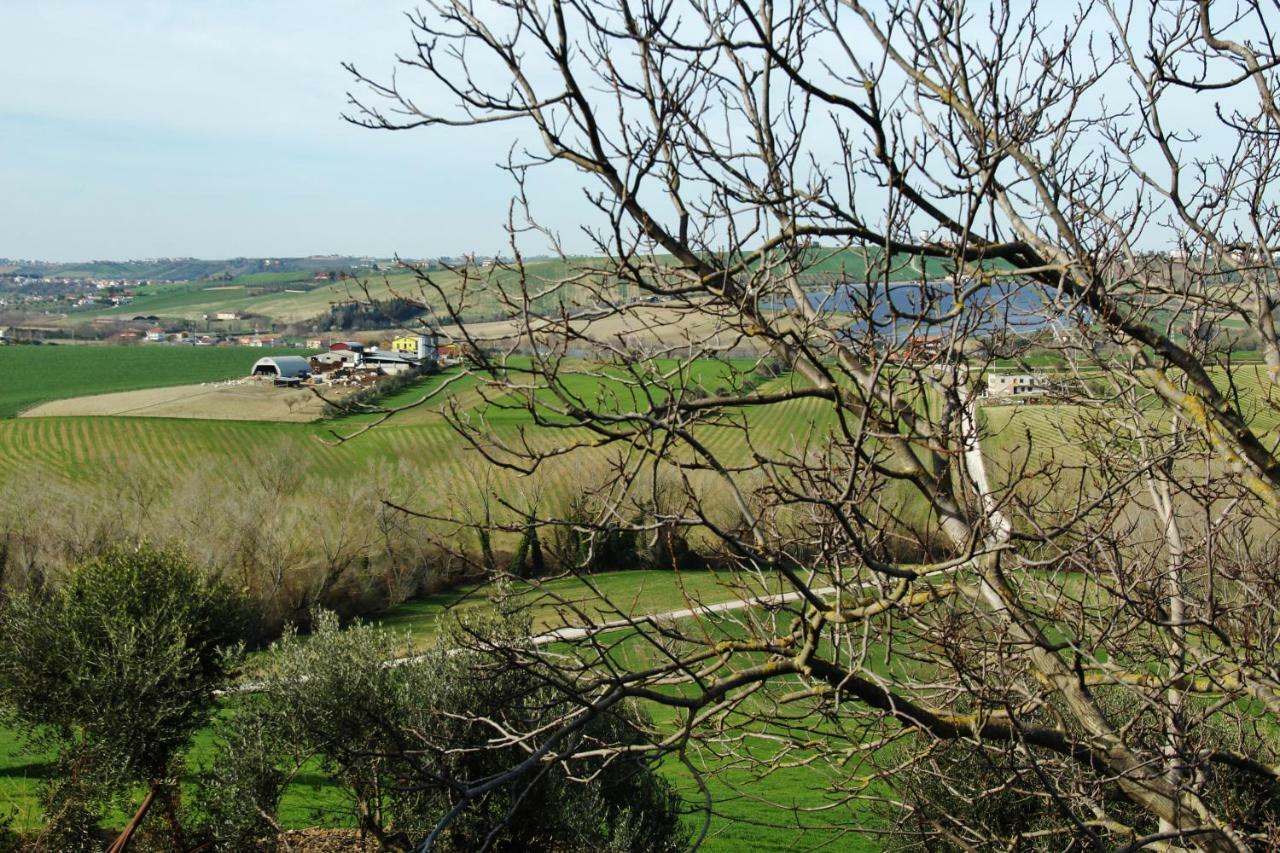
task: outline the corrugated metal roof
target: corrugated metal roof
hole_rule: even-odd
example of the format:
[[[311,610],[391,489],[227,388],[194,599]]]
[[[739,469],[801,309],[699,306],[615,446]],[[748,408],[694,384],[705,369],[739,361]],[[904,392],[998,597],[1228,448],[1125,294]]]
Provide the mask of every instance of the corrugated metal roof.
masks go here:
[[[274,365],[279,375],[283,377],[299,377],[310,373],[310,365],[307,359],[297,356],[275,356],[260,358],[254,365],[251,373],[256,373],[261,366]]]

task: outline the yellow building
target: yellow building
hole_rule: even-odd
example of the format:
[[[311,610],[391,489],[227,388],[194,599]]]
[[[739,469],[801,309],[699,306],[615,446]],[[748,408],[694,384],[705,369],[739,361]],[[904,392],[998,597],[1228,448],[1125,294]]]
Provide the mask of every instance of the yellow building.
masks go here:
[[[415,355],[418,353],[419,341],[419,336],[415,335],[405,335],[394,338],[392,345],[392,351]]]

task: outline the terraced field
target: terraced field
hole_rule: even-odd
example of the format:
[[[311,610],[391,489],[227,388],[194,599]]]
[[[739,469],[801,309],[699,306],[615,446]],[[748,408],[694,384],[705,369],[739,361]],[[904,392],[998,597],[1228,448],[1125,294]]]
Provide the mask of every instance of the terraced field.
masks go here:
[[[143,468],[168,477],[199,471],[212,459],[233,463],[252,460],[265,448],[288,447],[314,480],[345,480],[378,465],[406,465],[442,484],[441,493],[466,491],[451,485],[473,483],[481,466],[479,453],[462,442],[440,414],[448,401],[503,439],[525,438],[552,448],[588,438],[576,428],[528,432],[529,416],[512,397],[487,389],[475,378],[445,372],[384,401],[390,405],[404,405],[424,396],[436,395],[424,405],[402,413],[350,443],[334,446],[335,434],[347,434],[369,422],[368,415],[310,424],[115,418],[40,418],[0,420],[0,476],[35,462],[67,480],[97,477],[104,461],[123,455],[137,456]],[[13,379],[0,388],[0,414],[12,414],[39,401],[97,391],[145,388],[242,374],[265,350],[242,348],[150,348],[10,347],[0,350],[0,371]],[[1069,465],[1082,461],[1079,442],[1085,430],[1096,429],[1097,413],[1065,405],[988,407],[982,410],[984,449],[996,470],[1015,470],[1028,455]],[[793,449],[810,442],[815,450],[832,424],[829,408],[820,400],[802,400],[730,414],[720,427],[705,427],[700,434],[710,449],[734,459],[747,451],[742,424],[749,424],[753,440],[768,448]],[[1280,429],[1280,409],[1262,366],[1246,365],[1235,369],[1232,380],[1246,410],[1266,430]],[[570,390],[591,404],[631,406],[635,390],[611,379],[582,375],[569,381]],[[684,382],[704,393],[715,393],[729,381],[727,367],[706,361]],[[572,481],[578,462],[551,461],[544,472],[545,484],[556,490]],[[521,485],[514,475],[494,473],[497,484]],[[793,380],[773,379],[761,390],[776,390]],[[742,370],[752,363],[745,360],[735,365]]]
[[[366,416],[314,424],[120,417],[49,417],[0,420],[0,478],[35,463],[63,481],[97,480],[110,474],[114,460],[132,458],[142,473],[170,480],[199,475],[213,465],[252,465],[266,451],[287,450],[309,481],[349,482],[367,476],[372,469],[402,466],[435,485],[431,492],[442,501],[471,493],[479,487],[478,472],[487,468],[477,450],[466,445],[439,412],[445,401],[438,399],[419,409],[408,412],[346,444],[335,445],[335,434],[349,434],[369,420]],[[820,407],[808,401],[763,410],[752,418],[753,436],[775,446],[790,446],[811,430]],[[475,409],[481,401],[474,379],[467,378],[449,386],[461,409],[470,409],[478,420],[482,415],[498,440],[521,441],[529,424],[527,413],[508,409]],[[601,476],[603,464],[595,471],[588,453],[549,461],[539,475],[539,487],[553,495],[581,489],[588,477]],[[586,431],[575,429],[542,430],[528,435],[531,443],[550,448],[588,439]],[[729,427],[707,431],[710,448],[737,456],[744,450],[740,432]],[[511,472],[491,471],[491,487],[509,494],[532,485]],[[400,395],[404,399],[424,392],[420,389]]]

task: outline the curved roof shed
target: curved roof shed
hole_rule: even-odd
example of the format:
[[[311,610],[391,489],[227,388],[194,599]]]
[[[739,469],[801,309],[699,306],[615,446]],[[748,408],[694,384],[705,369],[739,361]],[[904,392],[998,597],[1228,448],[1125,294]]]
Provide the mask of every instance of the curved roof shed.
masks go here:
[[[302,378],[310,375],[310,365],[307,359],[297,356],[274,356],[260,358],[254,365],[251,372],[252,376],[274,376],[280,378]]]

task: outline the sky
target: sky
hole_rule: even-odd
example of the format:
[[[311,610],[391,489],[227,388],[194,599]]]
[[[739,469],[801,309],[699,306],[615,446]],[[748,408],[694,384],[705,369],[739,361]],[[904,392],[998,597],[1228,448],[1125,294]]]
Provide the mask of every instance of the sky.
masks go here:
[[[181,256],[212,258],[328,254],[424,257],[506,253],[504,224],[515,185],[499,167],[528,124],[498,123],[475,128],[431,128],[399,133],[361,129],[341,120],[354,82],[340,64],[348,60],[374,79],[388,80],[398,54],[412,50],[411,27],[403,13],[413,0],[0,0],[0,257],[65,261]],[[539,221],[560,233],[567,252],[593,251],[577,227],[594,219],[580,191],[587,181],[564,164],[534,173],[529,189]],[[1173,118],[1193,122],[1211,148],[1217,131],[1187,113]],[[839,138],[815,134],[833,148],[820,155],[839,160]],[[547,250],[522,239],[527,254]],[[1161,246],[1172,233],[1152,229]],[[540,150],[540,140],[526,136],[523,143]],[[449,113],[452,104],[422,103]]]
[[[357,128],[340,120],[352,82],[339,63],[348,60],[373,77],[386,77],[397,54],[413,46],[403,12],[413,0],[222,0],[204,3],[170,0],[0,0],[0,257],[54,260],[122,259],[160,256],[257,257],[339,254],[418,257],[499,252],[505,248],[504,222],[513,184],[494,164],[504,161],[515,131],[507,126],[394,133]]]

